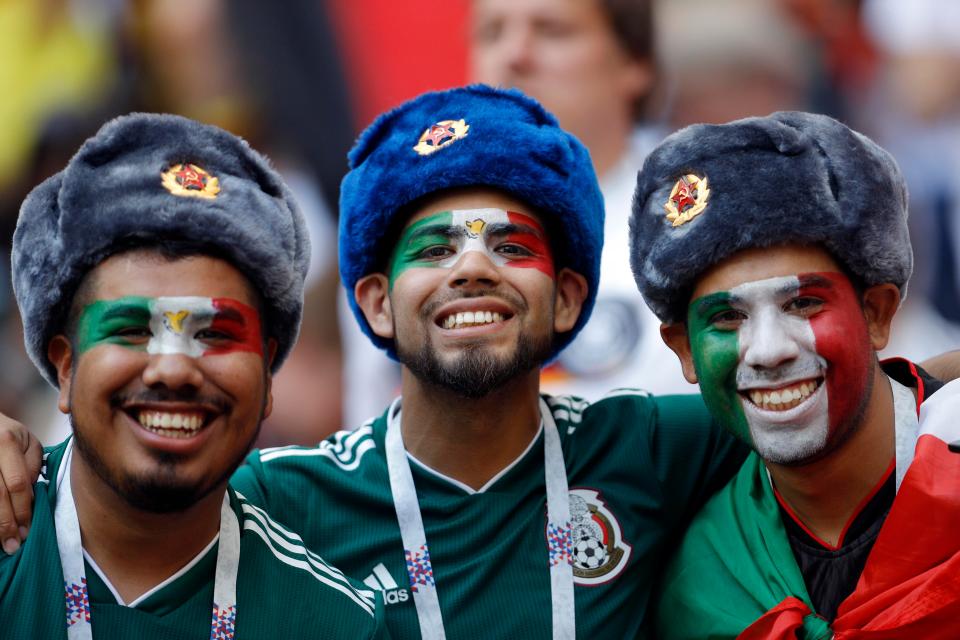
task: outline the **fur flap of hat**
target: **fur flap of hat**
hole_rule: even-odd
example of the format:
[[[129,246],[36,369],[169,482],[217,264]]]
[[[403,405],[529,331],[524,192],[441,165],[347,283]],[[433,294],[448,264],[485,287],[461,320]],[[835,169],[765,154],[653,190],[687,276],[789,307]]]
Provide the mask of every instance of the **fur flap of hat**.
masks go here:
[[[904,296],[912,267],[912,253],[907,226],[907,199],[905,182],[893,158],[871,140],[828,116],[799,112],[779,112],[763,118],[748,118],[721,125],[692,125],[669,136],[648,157],[638,178],[630,223],[631,265],[638,288],[653,311],[665,322],[684,322],[691,291],[700,273],[740,250],[784,244],[821,245],[866,286],[888,282],[897,285]],[[709,197],[700,214],[675,227],[664,210],[672,189],[681,176],[691,174],[708,181]]]
[[[587,150],[536,102],[517,91],[474,86],[424,94],[379,117],[360,137],[349,157],[351,169],[341,187],[339,247],[341,277],[351,306],[363,330],[375,344],[396,358],[392,340],[384,340],[372,332],[354,297],[354,286],[361,277],[384,268],[395,239],[386,236],[396,225],[395,216],[409,204],[432,193],[457,187],[484,186],[501,190],[531,206],[542,217],[551,237],[557,268],[570,267],[588,280],[589,293],[575,329],[558,337],[555,353],[567,345],[588,320],[596,294],[603,237],[603,200]],[[463,120],[469,128],[465,135],[424,156],[413,150],[423,134],[435,123]]]
[[[296,340],[303,306],[303,285],[309,262],[310,248],[305,222],[290,192],[266,160],[241,139],[221,129],[177,116],[160,114],[133,114],[114,119],[83,144],[64,170],[41,183],[24,201],[14,236],[12,262],[14,289],[23,320],[28,354],[47,379],[56,386],[56,373],[45,355],[49,339],[61,330],[73,295],[84,275],[116,250],[117,245],[134,238],[146,245],[153,239],[182,239],[213,245],[253,282],[266,306],[268,331],[279,342],[273,368],[277,370]],[[176,164],[194,164],[218,179],[220,190],[213,199],[173,195],[162,183],[162,174]]]

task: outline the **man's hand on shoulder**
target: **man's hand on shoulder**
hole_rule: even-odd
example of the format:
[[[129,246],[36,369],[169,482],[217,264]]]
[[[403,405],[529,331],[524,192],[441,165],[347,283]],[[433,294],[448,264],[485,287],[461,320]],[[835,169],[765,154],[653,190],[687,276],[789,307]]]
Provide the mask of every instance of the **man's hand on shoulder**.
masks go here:
[[[40,472],[43,452],[39,441],[20,423],[0,413],[0,542],[4,551],[9,554],[16,552],[22,542],[26,539],[31,521],[33,506],[33,485]]]

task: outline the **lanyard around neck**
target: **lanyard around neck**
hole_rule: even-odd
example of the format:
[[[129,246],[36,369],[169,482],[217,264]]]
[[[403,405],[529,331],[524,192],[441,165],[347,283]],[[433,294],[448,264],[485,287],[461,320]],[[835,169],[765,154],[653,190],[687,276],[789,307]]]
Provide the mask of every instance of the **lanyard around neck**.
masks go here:
[[[437,588],[417,495],[401,434],[401,414],[396,404],[388,412],[385,446],[390,485],[403,545],[409,580],[417,612],[421,635],[424,640],[445,640],[446,636],[437,594]],[[558,431],[548,406],[540,398],[540,413],[543,426],[545,479],[547,497],[546,564],[550,570],[553,639],[573,640],[575,636],[575,621],[572,542],[568,488],[565,465]]]
[[[73,445],[71,440],[64,454],[63,470],[57,491],[55,514],[56,534],[65,587],[66,623],[68,640],[92,640],[91,612],[79,523],[71,486],[71,472]],[[236,584],[239,564],[240,536],[239,522],[229,503],[229,496],[225,494],[221,509],[220,528],[211,624],[211,640],[234,638],[237,609],[236,600]]]

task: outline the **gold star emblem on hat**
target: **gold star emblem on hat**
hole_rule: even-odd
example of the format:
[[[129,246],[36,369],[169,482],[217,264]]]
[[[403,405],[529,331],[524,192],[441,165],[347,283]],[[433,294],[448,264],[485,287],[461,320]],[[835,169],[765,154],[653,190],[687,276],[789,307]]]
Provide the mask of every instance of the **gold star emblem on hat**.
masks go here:
[[[707,205],[710,192],[706,177],[701,178],[693,174],[685,174],[676,181],[664,206],[667,213],[667,219],[671,221],[674,227],[684,224],[703,212]]]
[[[218,178],[214,176],[196,164],[183,163],[174,165],[161,174],[162,184],[172,195],[191,197],[197,197],[207,199],[214,199],[220,191]]]
[[[459,120],[448,120],[440,121],[429,127],[423,132],[413,150],[422,156],[429,155],[442,148],[466,136],[470,128],[463,118]]]

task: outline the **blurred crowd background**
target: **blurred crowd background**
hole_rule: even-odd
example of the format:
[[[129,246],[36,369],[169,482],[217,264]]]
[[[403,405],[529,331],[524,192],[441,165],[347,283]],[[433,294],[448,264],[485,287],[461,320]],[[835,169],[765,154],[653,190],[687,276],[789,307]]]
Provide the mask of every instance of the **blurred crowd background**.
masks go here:
[[[718,122],[790,108],[826,113],[875,138],[896,156],[909,183],[916,268],[887,353],[919,359],[960,346],[960,3],[947,0],[358,0],[0,0],[0,359],[0,411],[29,424],[47,444],[58,441],[68,427],[23,350],[20,321],[9,283],[9,249],[20,203],[33,186],[65,165],[72,153],[110,117],[132,111],[174,112],[220,126],[244,137],[269,156],[293,188],[310,223],[314,252],[300,345],[274,382],[275,408],[259,444],[313,443],[337,428],[354,427],[381,410],[398,390],[398,368],[364,340],[344,306],[336,269],[337,192],[352,140],[376,115],[423,91],[476,82],[518,87],[539,100],[590,148],[608,206],[601,297],[589,328],[544,375],[545,388],[595,397],[616,386],[640,386],[658,393],[693,391],[682,379],[675,359],[660,342],[655,319],[642,305],[629,273],[626,223],[635,176],[647,152],[667,133],[692,122]]]

